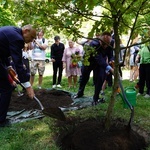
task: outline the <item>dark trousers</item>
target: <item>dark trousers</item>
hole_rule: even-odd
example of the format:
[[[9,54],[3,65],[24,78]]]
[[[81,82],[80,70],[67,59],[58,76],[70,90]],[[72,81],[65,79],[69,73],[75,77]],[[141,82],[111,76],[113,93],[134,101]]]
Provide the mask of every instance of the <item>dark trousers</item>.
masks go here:
[[[5,63],[0,63],[0,122],[1,122],[5,121],[7,114],[8,108],[10,103],[12,91],[14,90],[14,86],[13,88],[10,83],[9,83],[7,70],[6,69],[7,65],[6,67]]]
[[[103,83],[106,77],[105,69],[99,66],[98,66],[96,70],[95,69],[95,74],[94,78],[95,82],[95,87],[93,99],[95,102],[99,99],[99,95],[102,88]]]
[[[84,70],[85,67],[83,66],[82,65],[81,70],[81,74],[79,78],[79,84],[81,82],[82,78],[83,71],[82,70]],[[95,80],[94,75],[94,73],[93,76],[93,85],[92,83],[93,87],[95,83],[94,78]],[[89,72],[91,73],[91,72],[93,69]],[[89,75],[90,77],[90,74]],[[88,78],[88,80],[89,80],[89,79]]]
[[[63,64],[62,61],[56,61],[54,62],[53,63],[53,85],[55,85],[56,83],[57,73],[58,71],[58,75],[57,84],[62,84],[61,83],[62,75],[63,68]]]
[[[93,100],[96,101],[99,99],[99,94],[103,84],[105,77],[105,70],[101,67],[96,64],[92,64],[94,65],[87,66],[83,66],[82,71],[82,77],[80,81],[79,89],[77,94],[80,96],[84,95],[84,90],[87,83],[90,77],[90,74],[93,69],[93,73],[94,81],[96,81],[94,85],[95,88],[94,93]]]
[[[147,89],[146,94],[150,94],[150,64],[140,64],[139,71],[139,93],[143,94],[144,92],[144,87],[146,83],[146,87]]]
[[[82,64],[81,69],[81,75],[80,75],[78,83],[80,83],[82,79],[82,76],[83,72],[82,74],[84,67]]]
[[[84,95],[84,90],[87,83],[90,77],[90,74],[93,69],[93,66],[91,65],[89,66],[82,66],[82,78],[80,78],[80,83],[78,91],[77,95],[78,94],[80,96]]]
[[[11,98],[11,96],[13,88],[7,89],[0,88],[0,122],[1,122],[5,121],[7,114],[10,102]]]
[[[109,73],[107,76],[107,80],[109,88],[110,87],[112,87],[113,81],[112,77],[112,73]]]

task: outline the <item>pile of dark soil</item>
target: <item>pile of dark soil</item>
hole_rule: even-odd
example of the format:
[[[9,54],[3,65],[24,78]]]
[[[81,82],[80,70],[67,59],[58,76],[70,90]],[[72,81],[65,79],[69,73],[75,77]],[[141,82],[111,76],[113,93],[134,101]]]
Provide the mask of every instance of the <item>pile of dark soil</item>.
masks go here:
[[[60,130],[55,139],[56,143],[60,146],[62,150],[140,150],[144,149],[148,145],[146,144],[147,138],[145,141],[145,137],[141,136],[136,132],[131,129],[130,130],[124,125],[128,124],[119,120],[115,120],[111,127],[109,131],[105,131],[104,128],[104,124],[103,120],[97,119],[82,120],[79,118],[67,118],[67,120],[65,121],[60,121],[56,122]],[[59,107],[67,106],[73,102],[71,98],[71,95],[67,92],[62,91],[58,90],[36,90],[35,93],[36,97],[40,100],[44,107]],[[11,111],[16,111],[24,109],[29,110],[36,109],[40,109],[38,103],[34,100],[29,99],[25,93],[22,97],[18,97],[16,92],[14,92],[12,96],[12,98],[9,109]],[[147,134],[146,132],[146,136],[148,137]]]
[[[35,91],[35,95],[41,102],[44,107],[44,108],[53,107],[58,107],[67,106],[73,102],[69,93],[67,92],[53,89],[51,90],[41,89],[43,90],[37,90]],[[28,110],[36,109],[40,109],[40,107],[37,102],[33,99],[34,100],[29,99],[27,95],[24,92],[24,95],[19,97],[17,92],[14,91],[13,95],[12,93],[12,99],[10,103],[9,111],[17,111],[25,109]]]

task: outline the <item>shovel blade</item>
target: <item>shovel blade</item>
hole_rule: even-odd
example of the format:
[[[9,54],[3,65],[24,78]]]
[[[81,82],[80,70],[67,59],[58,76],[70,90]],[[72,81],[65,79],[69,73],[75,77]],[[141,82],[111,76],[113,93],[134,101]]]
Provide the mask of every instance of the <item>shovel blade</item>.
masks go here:
[[[60,108],[56,107],[52,108],[54,107],[48,107],[50,108],[45,108],[42,110],[43,114],[44,114],[48,116],[62,121],[66,121],[66,118],[64,114]]]

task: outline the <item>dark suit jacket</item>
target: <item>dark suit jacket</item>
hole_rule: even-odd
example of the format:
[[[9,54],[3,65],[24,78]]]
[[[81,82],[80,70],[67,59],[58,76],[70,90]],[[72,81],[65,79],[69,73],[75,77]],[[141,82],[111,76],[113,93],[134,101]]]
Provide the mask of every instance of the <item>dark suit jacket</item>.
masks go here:
[[[17,72],[19,79],[22,83],[29,81],[30,76],[24,68],[23,66],[22,57],[22,49],[24,46],[24,41],[22,33],[22,29],[20,28],[15,27],[11,26],[0,27],[0,88],[5,88],[10,86],[8,79],[8,76],[6,68],[10,65],[10,58],[12,58],[13,62]]]

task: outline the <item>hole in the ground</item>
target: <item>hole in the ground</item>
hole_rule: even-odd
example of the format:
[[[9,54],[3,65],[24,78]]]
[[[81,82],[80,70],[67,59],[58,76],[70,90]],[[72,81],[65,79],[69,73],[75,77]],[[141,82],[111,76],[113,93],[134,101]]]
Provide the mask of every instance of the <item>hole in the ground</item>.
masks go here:
[[[61,150],[141,150],[146,149],[147,145],[148,147],[148,142],[146,142],[145,138],[132,129],[129,130],[120,119],[115,120],[112,122],[114,122],[109,131],[105,131],[104,128],[104,123],[102,120],[96,119],[90,119],[83,121],[76,119],[74,120],[72,119],[67,122],[60,124],[59,122],[59,126],[61,129],[61,131],[57,137],[56,141],[57,145],[61,147]]]

